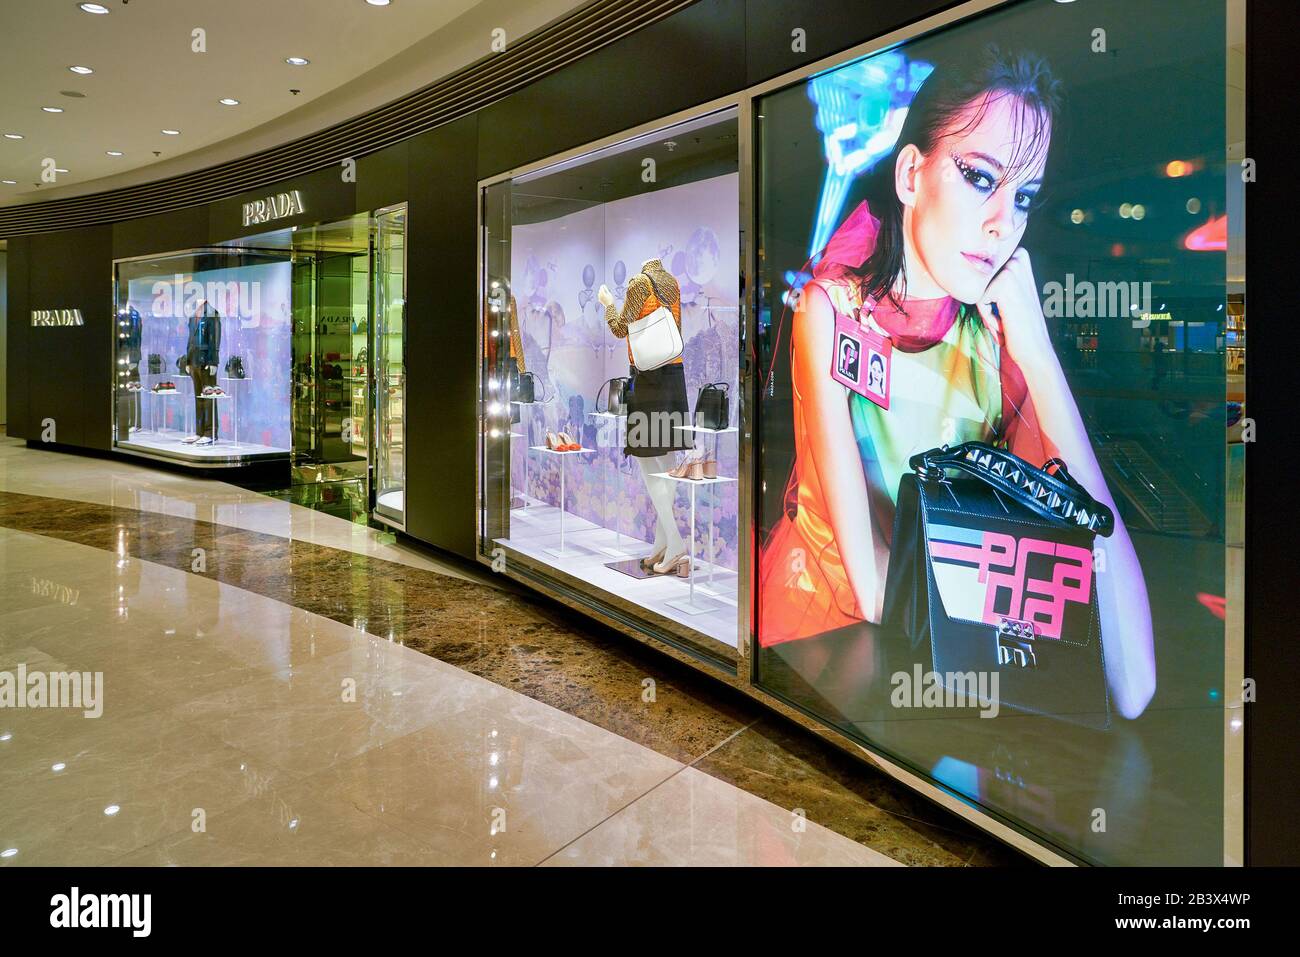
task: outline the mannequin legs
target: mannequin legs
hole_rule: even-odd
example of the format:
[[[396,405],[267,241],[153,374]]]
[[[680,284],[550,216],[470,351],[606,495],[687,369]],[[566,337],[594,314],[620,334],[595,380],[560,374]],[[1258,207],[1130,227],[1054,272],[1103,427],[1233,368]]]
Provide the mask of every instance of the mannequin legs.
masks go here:
[[[685,552],[686,546],[675,521],[673,506],[676,490],[676,483],[669,479],[655,477],[653,473],[668,472],[675,464],[674,456],[670,454],[651,457],[637,457],[648,493],[655,508],[657,518],[653,554],[657,554],[666,547],[665,558],[671,559]]]

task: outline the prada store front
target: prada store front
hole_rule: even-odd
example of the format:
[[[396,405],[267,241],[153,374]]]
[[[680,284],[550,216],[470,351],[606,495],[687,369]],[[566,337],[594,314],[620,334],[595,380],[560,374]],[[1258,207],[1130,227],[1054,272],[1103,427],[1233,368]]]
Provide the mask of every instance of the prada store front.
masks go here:
[[[91,245],[111,254],[111,287],[92,288],[105,273],[94,269],[74,277],[34,262],[24,279],[36,290],[31,315],[16,345],[42,357],[31,369],[78,367],[71,380],[89,388],[68,389],[68,376],[28,376],[24,397],[43,443],[105,450],[189,469],[242,472],[291,486],[361,479],[372,517],[399,530],[405,527],[405,371],[407,202],[400,195],[376,208],[356,211],[356,186],[332,171],[201,208],[96,230]],[[15,241],[20,265],[29,247],[59,246],[66,233]],[[103,331],[103,301],[113,303],[108,341],[81,342]],[[69,280],[84,291],[86,306],[68,308]],[[111,397],[106,410],[88,399],[106,386]],[[48,295],[40,287],[53,280],[61,291]],[[80,260],[87,245],[84,235],[78,243]]]

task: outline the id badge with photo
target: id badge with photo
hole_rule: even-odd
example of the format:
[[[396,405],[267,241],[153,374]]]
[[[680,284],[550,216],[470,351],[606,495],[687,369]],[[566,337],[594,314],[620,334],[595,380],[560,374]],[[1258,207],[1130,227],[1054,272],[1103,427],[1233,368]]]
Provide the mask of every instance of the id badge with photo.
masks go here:
[[[834,380],[885,409],[889,409],[892,345],[889,337],[837,312],[831,375]]]

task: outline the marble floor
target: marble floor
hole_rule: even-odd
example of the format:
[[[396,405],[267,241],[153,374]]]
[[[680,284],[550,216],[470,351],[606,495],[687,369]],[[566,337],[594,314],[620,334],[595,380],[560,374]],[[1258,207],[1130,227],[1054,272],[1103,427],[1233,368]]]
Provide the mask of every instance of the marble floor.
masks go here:
[[[60,864],[779,865],[1024,865],[1026,860],[901,786],[721,685],[546,601],[403,548],[388,535],[215,481],[192,479],[123,462],[46,452],[0,437],[0,674],[80,672],[101,692],[99,717],[85,717],[85,708],[0,708],[0,866]],[[653,702],[642,699],[647,676],[656,682]]]

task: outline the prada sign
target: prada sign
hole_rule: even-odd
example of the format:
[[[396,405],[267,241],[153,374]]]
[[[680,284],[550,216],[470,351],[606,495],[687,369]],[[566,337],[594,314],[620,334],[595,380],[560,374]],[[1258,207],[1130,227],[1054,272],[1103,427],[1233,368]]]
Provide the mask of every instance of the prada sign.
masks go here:
[[[55,309],[31,310],[31,326],[84,326],[84,321],[80,309]]]
[[[260,224],[287,217],[301,214],[306,210],[299,190],[292,191],[275,194],[266,198],[243,204],[242,208],[243,214],[242,219],[244,227]]]

